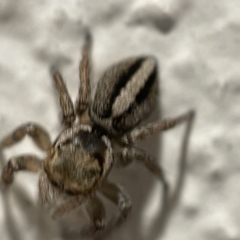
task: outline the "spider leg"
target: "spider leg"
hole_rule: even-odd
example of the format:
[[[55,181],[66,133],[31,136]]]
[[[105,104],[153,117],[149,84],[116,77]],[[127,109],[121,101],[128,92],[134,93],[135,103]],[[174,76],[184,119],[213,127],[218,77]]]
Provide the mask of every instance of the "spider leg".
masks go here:
[[[32,172],[37,172],[41,170],[42,168],[42,164],[43,162],[37,157],[33,155],[20,155],[22,156],[17,156],[10,159],[7,164],[3,169],[2,171],[1,180],[4,188],[5,187],[12,183],[14,176],[14,172],[24,170]]]
[[[82,195],[83,196],[79,195],[81,196],[75,196],[67,198],[64,202],[60,203],[55,209],[54,208],[51,214],[53,219],[59,218],[60,217],[67,213],[71,212],[74,209],[82,205],[87,199],[87,197]]]
[[[2,140],[0,143],[0,148],[4,148],[9,147],[19,142],[20,141],[27,135],[32,138],[32,139],[34,142],[41,150],[46,151],[51,148],[51,141],[49,136],[47,132],[43,128],[36,124],[31,122],[20,126],[21,127],[16,128],[12,133],[8,135],[4,138]]]
[[[129,164],[134,160],[138,161],[139,163],[143,163],[149,170],[163,182],[164,190],[164,199],[166,199],[168,190],[168,184],[165,178],[164,173],[160,166],[158,166],[155,160],[148,154],[144,150],[133,147],[130,145],[140,140],[145,138],[148,136],[158,132],[170,129],[179,124],[187,120],[188,125],[192,125],[194,115],[194,111],[189,111],[189,112],[173,119],[165,120],[155,123],[151,123],[145,126],[134,129],[130,132],[124,135],[121,139],[123,143],[127,145],[127,146],[123,148],[121,154],[120,159],[120,165],[125,166]],[[186,137],[184,138],[188,138],[190,131],[189,131]]]
[[[80,116],[83,114],[88,107],[90,97],[91,93],[90,82],[90,62],[91,42],[91,36],[89,32],[87,30],[85,37],[85,41],[82,50],[82,58],[80,63],[79,72],[80,83],[79,90],[78,99],[76,103],[76,113]]]
[[[122,140],[127,146],[123,148],[119,159],[121,165],[125,166],[129,164],[134,160],[145,165],[148,169],[162,181],[163,181],[165,192],[162,203],[162,211],[160,219],[157,223],[157,227],[163,232],[169,219],[170,215],[174,208],[179,197],[179,194],[182,188],[184,176],[184,171],[186,164],[188,142],[194,118],[194,111],[191,111],[186,114],[171,120],[166,120],[159,123],[154,123],[147,125],[147,127],[138,128],[127,134],[123,136]],[[139,140],[143,139],[152,134],[157,132],[169,129],[182,122],[186,121],[187,125],[186,130],[184,134],[181,153],[179,163],[180,172],[175,185],[176,185],[172,195],[168,194],[168,186],[164,176],[163,170],[157,165],[152,157],[147,154],[144,150],[131,147],[131,144]]]
[[[126,134],[121,138],[121,142],[127,145],[129,145],[138,141],[144,139],[148,136],[156,133],[170,129],[184,122],[188,122],[190,124],[193,120],[193,118],[195,113],[194,111],[190,111],[185,114],[184,114],[172,119],[167,119],[160,122],[152,123],[149,124],[145,126],[133,129],[132,131]]]
[[[129,196],[118,186],[112,183],[107,182],[105,181],[102,185],[100,189],[101,193],[115,204],[117,205],[119,210],[119,214],[111,219],[106,227],[104,231],[104,234],[108,234],[111,230],[120,225],[125,221],[129,214],[131,210],[132,205]]]
[[[62,123],[67,127],[71,126],[73,122],[74,122],[76,117],[74,111],[73,103],[72,102],[65,84],[62,77],[60,73],[56,71],[56,72],[53,73],[53,79],[55,83],[56,88],[59,94],[60,105],[62,110]]]
[[[87,201],[86,208],[87,212],[91,220],[92,224],[89,228],[89,226],[84,228],[81,232],[82,235],[87,236],[92,236],[105,227],[104,223],[105,215],[105,210],[102,202],[97,196],[93,196],[90,200]]]
[[[138,148],[132,147],[126,147],[122,149],[122,151],[120,160],[121,162],[119,163],[123,166],[125,166],[129,164],[133,161],[137,161],[139,163],[144,164],[147,169],[152,173],[161,181],[162,181],[164,189],[164,197],[166,197],[167,196],[168,186],[167,180],[165,178],[164,173],[161,167],[156,163],[155,159],[143,150]]]

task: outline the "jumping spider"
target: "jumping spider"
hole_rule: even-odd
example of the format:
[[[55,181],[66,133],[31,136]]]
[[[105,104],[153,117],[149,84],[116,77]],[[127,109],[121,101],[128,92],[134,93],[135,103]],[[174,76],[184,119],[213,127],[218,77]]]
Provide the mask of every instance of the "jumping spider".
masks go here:
[[[131,203],[129,198],[123,190],[117,185],[108,181],[107,177],[115,158],[123,167],[134,161],[141,163],[163,183],[164,189],[163,195],[167,197],[167,183],[162,170],[151,156],[141,149],[134,146],[136,142],[143,139],[152,134],[169,129],[185,121],[191,122],[193,118],[193,110],[176,118],[153,123],[141,127],[137,126],[152,112],[157,91],[158,78],[157,63],[153,57],[147,56],[130,58],[120,62],[109,68],[99,81],[94,99],[90,100],[90,59],[91,39],[90,34],[86,34],[86,38],[82,50],[82,58],[80,64],[80,85],[78,99],[74,108],[61,74],[55,70],[53,77],[59,96],[62,113],[62,122],[65,127],[52,145],[49,135],[43,127],[31,122],[20,126],[2,140],[0,144],[2,149],[12,146],[28,135],[40,149],[46,152],[46,157],[44,161],[36,156],[29,154],[17,156],[10,159],[2,172],[1,180],[5,187],[13,182],[14,173],[21,170],[40,172],[39,183],[39,197],[42,204],[49,206],[53,217],[58,217],[76,208],[84,203],[92,223],[83,233],[93,234],[105,228],[111,229],[121,224],[127,217],[131,209]],[[104,227],[105,212],[103,204],[95,192],[99,192],[118,206],[119,214]]]

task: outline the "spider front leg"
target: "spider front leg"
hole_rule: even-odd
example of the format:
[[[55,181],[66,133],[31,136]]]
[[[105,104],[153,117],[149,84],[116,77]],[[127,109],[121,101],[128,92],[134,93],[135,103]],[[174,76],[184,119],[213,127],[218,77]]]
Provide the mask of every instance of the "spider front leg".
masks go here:
[[[80,63],[79,72],[80,83],[79,90],[78,98],[76,104],[76,112],[80,118],[80,122],[81,122],[83,116],[82,115],[86,110],[88,107],[91,94],[90,81],[90,61],[91,41],[91,36],[89,32],[87,30],[85,37],[85,41],[82,50],[82,58]]]
[[[62,123],[67,127],[71,126],[75,120],[76,116],[75,115],[73,104],[70,97],[65,84],[61,75],[59,72],[54,72],[53,77],[55,84],[56,87],[59,94],[60,105],[62,110]]]
[[[87,197],[82,195],[83,196],[79,195],[80,196],[75,196],[67,198],[66,200],[62,202],[54,209],[53,210],[51,214],[53,219],[56,219],[70,212],[78,207],[80,207],[87,199]]]
[[[119,214],[115,217],[110,220],[104,231],[104,234],[108,234],[111,230],[120,225],[125,221],[129,214],[131,210],[132,206],[130,199],[126,193],[118,186],[112,183],[107,182],[105,181],[102,185],[100,189],[101,193],[115,204],[117,205],[119,210]]]
[[[2,140],[0,143],[0,148],[4,148],[9,147],[19,142],[20,141],[27,135],[32,138],[32,139],[34,142],[41,150],[46,151],[50,149],[51,147],[51,141],[48,133],[40,126],[34,123],[30,123],[32,122],[28,123],[27,123],[17,128],[10,134],[4,138]]]
[[[33,155],[21,155],[23,156],[18,156],[10,159],[7,164],[3,169],[1,178],[3,186],[4,187],[6,187],[13,182],[14,172],[24,170],[32,172],[37,172],[41,170],[42,168],[42,163],[43,163],[40,159]]]
[[[86,209],[91,221],[92,225],[89,227],[85,227],[81,232],[82,235],[85,236],[92,236],[101,230],[104,229],[105,225],[104,224],[105,214],[105,210],[103,204],[100,199],[96,196],[94,196],[87,202],[86,207]]]
[[[34,123],[28,123],[21,126],[16,129],[10,134],[4,138],[0,143],[0,147],[3,149],[11,146],[19,142],[27,135],[32,138],[34,142],[41,150],[46,151],[51,148],[51,143],[50,138],[47,132],[43,128],[38,125]],[[23,156],[18,156],[10,159],[7,164],[4,168],[2,172],[2,184],[6,186],[12,183],[13,179],[13,175],[15,171],[25,170],[33,172],[38,172],[42,167],[42,161],[34,155],[21,155]]]

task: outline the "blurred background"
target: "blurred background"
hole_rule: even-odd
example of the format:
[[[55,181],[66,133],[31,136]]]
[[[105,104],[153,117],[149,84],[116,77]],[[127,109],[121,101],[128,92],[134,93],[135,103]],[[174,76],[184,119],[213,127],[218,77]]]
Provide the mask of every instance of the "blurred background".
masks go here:
[[[167,117],[173,117],[192,109],[196,109],[197,115],[190,141],[188,159],[183,169],[179,161],[184,126],[180,126],[163,134],[149,138],[140,145],[153,155],[162,166],[172,189],[181,181],[181,187],[176,206],[172,209],[170,217],[165,220],[161,216],[161,184],[145,169],[135,163],[126,169],[113,169],[110,175],[111,180],[122,185],[131,197],[133,206],[132,213],[126,222],[105,239],[120,239],[207,240],[240,240],[240,217],[239,213],[240,201],[240,121],[240,27],[240,0],[100,0],[37,1],[17,0],[0,0],[0,139],[19,125],[29,121],[37,122],[47,129],[53,141],[61,129],[59,121],[60,110],[50,73],[50,66],[57,66],[63,75],[71,96],[75,101],[79,84],[78,69],[85,26],[89,27],[93,37],[92,62],[92,87],[94,92],[97,81],[108,66],[126,57],[141,55],[154,55],[159,62],[160,75],[158,104],[148,122]],[[81,239],[70,234],[63,239],[63,229],[68,228],[67,223],[55,222],[38,205],[38,175],[20,172],[16,175],[14,183],[8,191],[0,194],[0,239],[5,240]],[[21,144],[5,150],[1,158],[1,165],[10,157],[22,153],[35,153],[44,158],[43,153],[38,150],[29,139],[25,139]],[[79,212],[79,220],[74,220],[76,229],[84,220]],[[106,202],[107,208],[111,212],[117,212],[117,208]],[[178,180],[180,168],[183,176]]]

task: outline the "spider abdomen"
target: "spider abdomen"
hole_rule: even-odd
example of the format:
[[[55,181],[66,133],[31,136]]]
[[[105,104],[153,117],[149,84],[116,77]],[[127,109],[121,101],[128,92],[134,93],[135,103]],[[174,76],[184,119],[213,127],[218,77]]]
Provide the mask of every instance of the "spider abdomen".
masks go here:
[[[107,70],[99,81],[94,99],[90,109],[89,114],[94,123],[106,129],[109,134],[114,135],[121,135],[137,126],[145,117],[147,117],[152,110],[155,100],[157,79],[158,77],[156,60],[152,57],[140,57],[138,58],[130,58],[119,63],[111,67]]]

